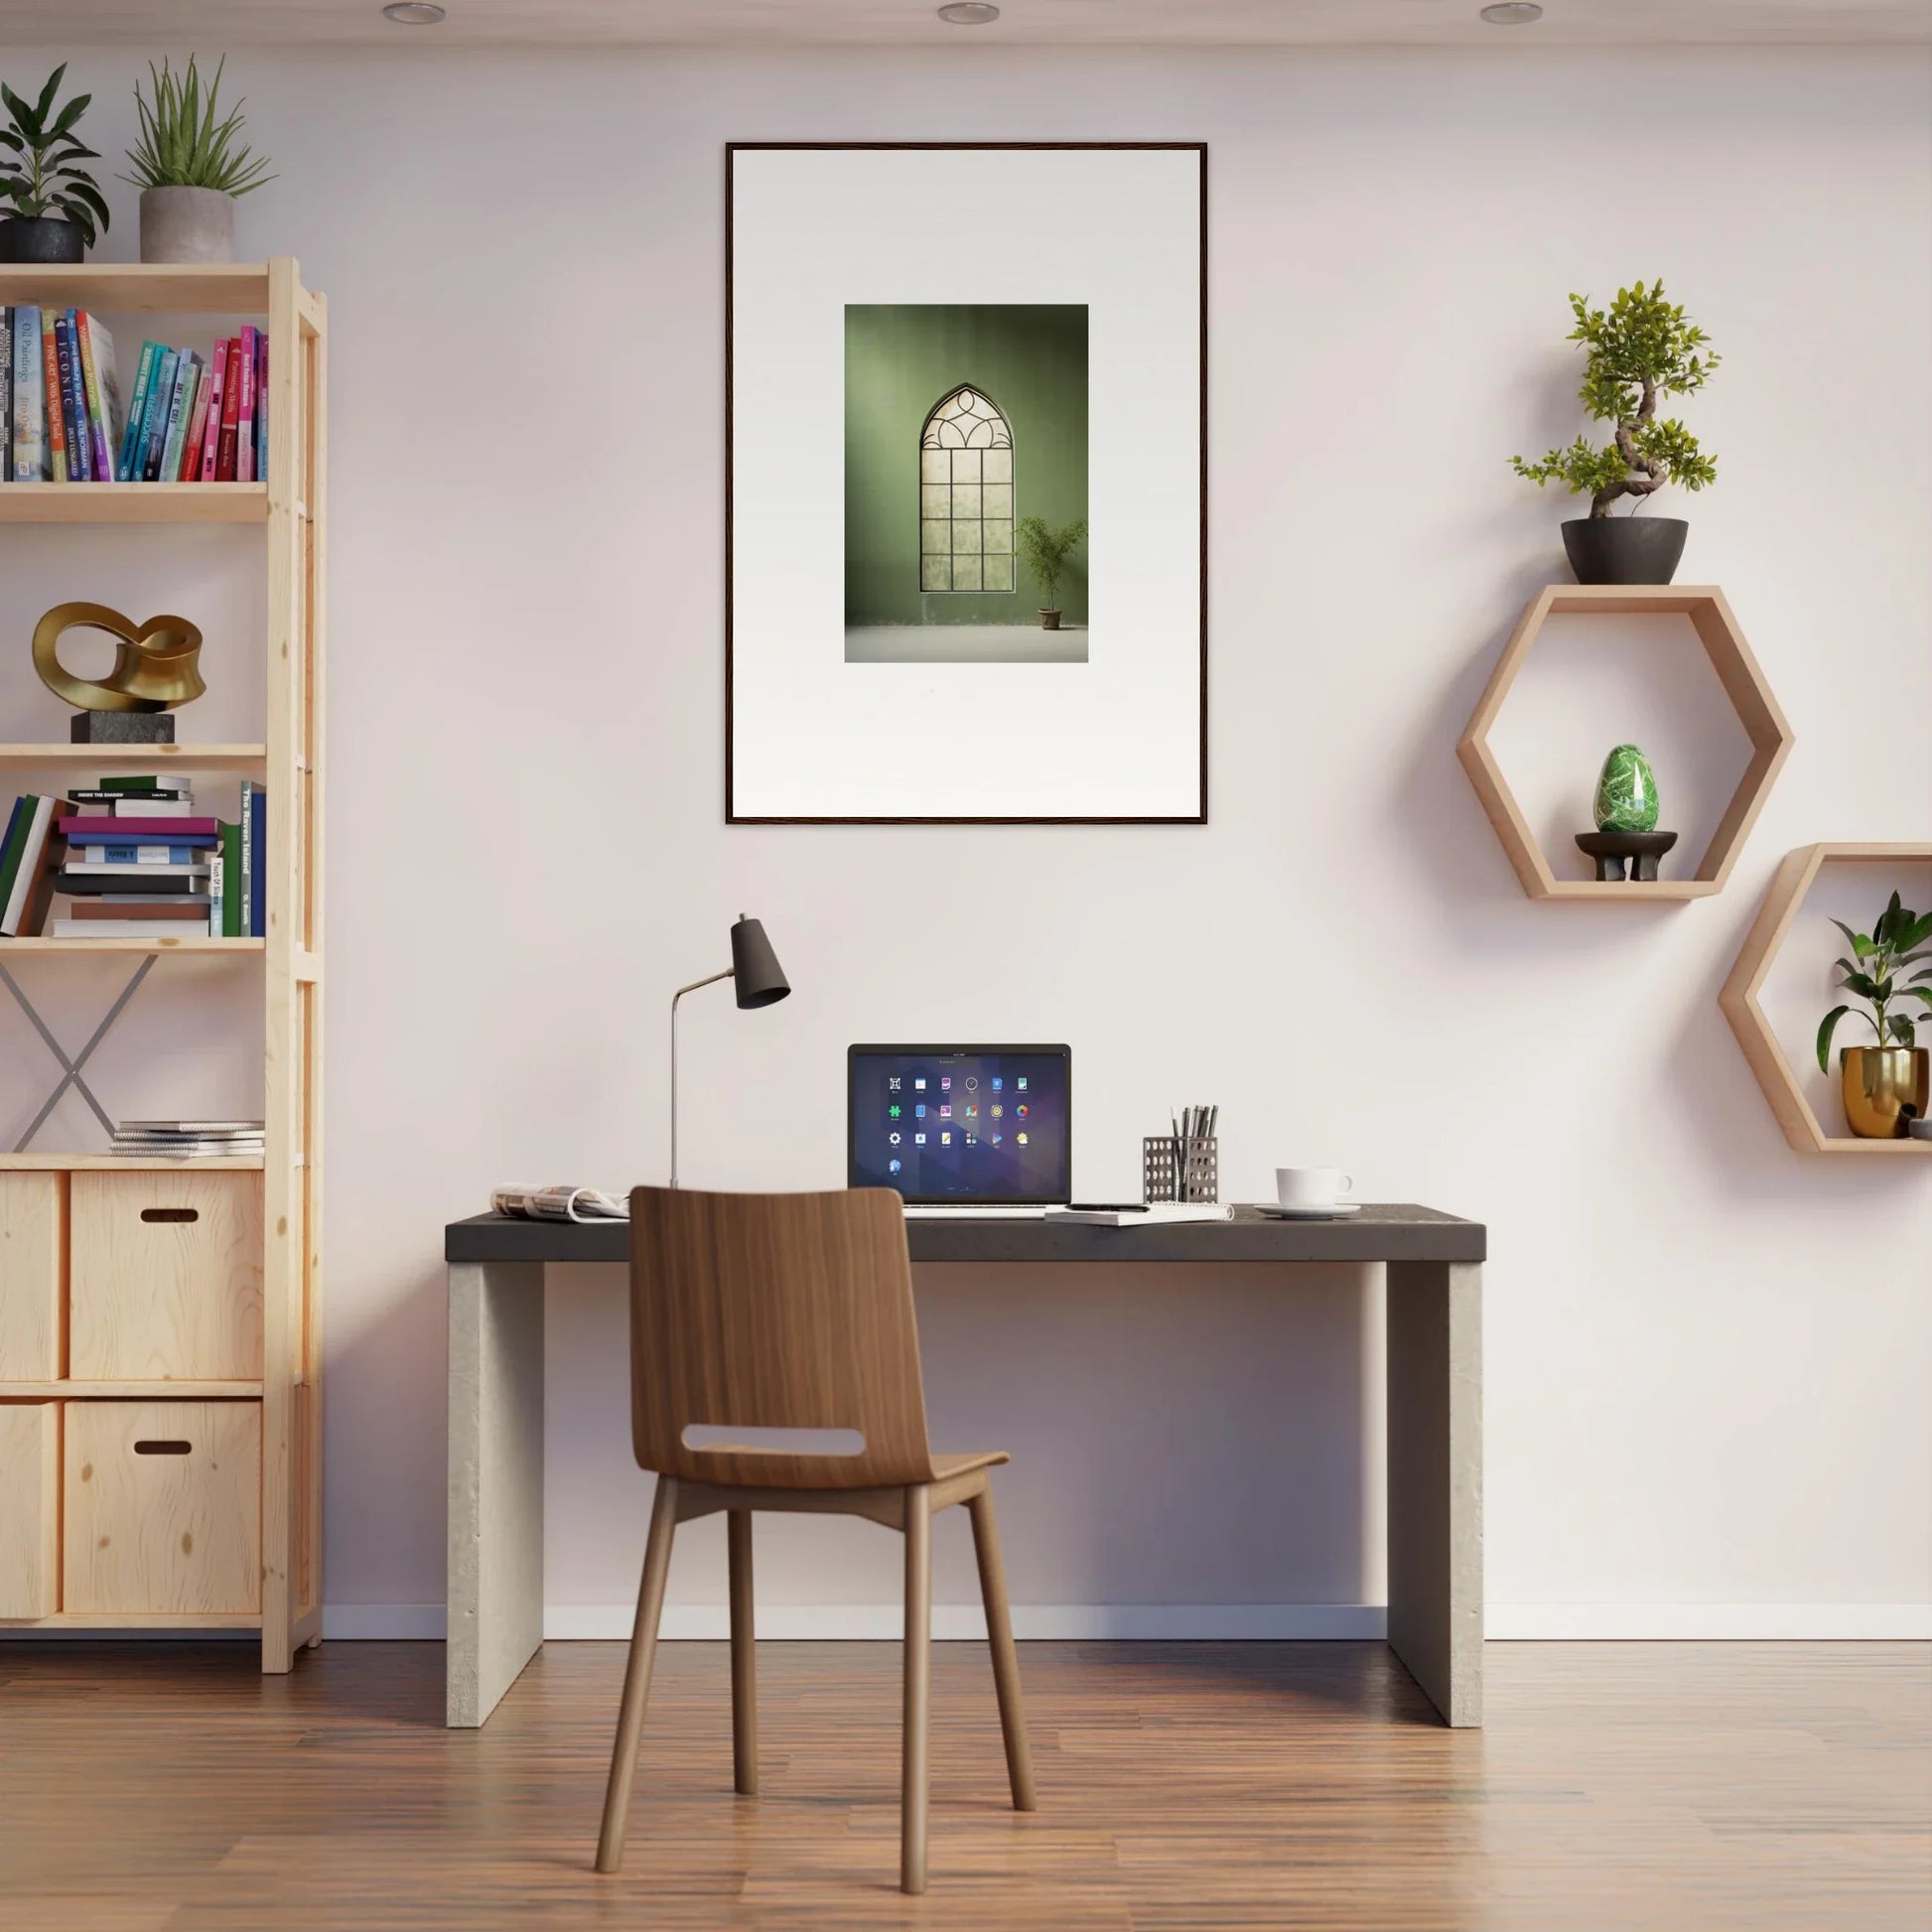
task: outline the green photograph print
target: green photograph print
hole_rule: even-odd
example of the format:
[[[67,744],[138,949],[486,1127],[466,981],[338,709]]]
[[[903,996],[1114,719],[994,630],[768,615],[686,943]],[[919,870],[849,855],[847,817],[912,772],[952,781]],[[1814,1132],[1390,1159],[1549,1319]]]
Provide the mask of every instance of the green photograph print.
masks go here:
[[[846,305],[844,316],[844,653],[847,663],[1086,663],[1088,656],[1088,308],[1084,305]]]

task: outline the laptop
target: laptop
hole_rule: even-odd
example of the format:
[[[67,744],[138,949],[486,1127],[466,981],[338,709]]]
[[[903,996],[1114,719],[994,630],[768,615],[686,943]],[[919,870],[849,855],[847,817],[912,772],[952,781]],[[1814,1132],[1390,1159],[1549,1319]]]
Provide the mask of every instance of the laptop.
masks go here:
[[[1035,1217],[1070,1200],[1070,1048],[1066,1045],[854,1045],[848,1048],[848,1184],[895,1188],[904,1197],[908,1214],[938,1216],[1001,1213]]]

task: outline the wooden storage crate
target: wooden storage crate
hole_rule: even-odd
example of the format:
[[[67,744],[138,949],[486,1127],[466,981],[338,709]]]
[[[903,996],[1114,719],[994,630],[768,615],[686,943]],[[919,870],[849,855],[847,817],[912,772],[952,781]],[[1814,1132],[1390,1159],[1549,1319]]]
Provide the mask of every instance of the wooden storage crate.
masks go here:
[[[65,1404],[64,1612],[219,1613],[257,1612],[261,1605],[261,1404],[254,1401],[177,1402],[86,1401]]]
[[[61,1173],[0,1171],[0,1381],[53,1380],[62,1374],[63,1279],[66,1239],[66,1175]]]
[[[0,1402],[0,1619],[35,1619],[53,1614],[59,1607],[60,1404],[52,1402]]]
[[[76,1173],[71,1175],[69,1375],[74,1381],[261,1378],[263,1367],[262,1176],[252,1172]]]

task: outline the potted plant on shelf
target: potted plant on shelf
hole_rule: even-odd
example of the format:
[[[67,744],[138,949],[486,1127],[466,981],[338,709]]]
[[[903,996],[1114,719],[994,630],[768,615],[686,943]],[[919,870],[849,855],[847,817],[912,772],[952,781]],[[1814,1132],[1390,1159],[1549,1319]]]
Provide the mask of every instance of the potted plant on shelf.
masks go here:
[[[0,221],[0,261],[19,263],[77,263],[110,223],[109,211],[91,175],[75,163],[100,158],[72,132],[91,100],[91,94],[74,95],[55,112],[55,99],[66,70],[65,63],[53,71],[32,105],[1,82],[0,95],[8,120],[0,129],[0,209],[10,210]]]
[[[1085,518],[1053,530],[1038,516],[1028,516],[1015,524],[1015,537],[1025,563],[1039,585],[1042,604],[1038,614],[1042,629],[1059,629],[1061,614],[1057,607],[1057,587],[1070,553],[1084,541],[1087,528]]]
[[[217,122],[217,98],[224,59],[205,91],[192,54],[182,74],[174,74],[165,59],[158,72],[150,62],[153,101],[146,99],[137,79],[135,96],[140,125],[139,143],[127,153],[136,173],[123,178],[140,189],[141,260],[146,263],[227,263],[234,259],[234,206],[236,199],[276,178],[266,173],[269,163],[233,143],[245,123],[239,103]]]
[[[1932,1077],[1932,1053],[1917,1044],[1914,1018],[1890,1010],[1894,1003],[1915,999],[1932,1009],[1932,911],[1922,916],[1903,906],[1895,892],[1868,935],[1857,933],[1842,921],[1833,920],[1852,946],[1853,958],[1840,957],[1838,986],[1853,993],[1869,1008],[1877,1043],[1841,1050],[1841,1087],[1849,1126],[1856,1137],[1880,1139],[1905,1137],[1911,1120],[1926,1117]],[[1817,1050],[1821,1070],[1829,1073],[1831,1044],[1838,1023],[1853,1007],[1844,1003],[1826,1014],[1818,1032]],[[1899,976],[1913,964],[1920,968],[1905,981]]]
[[[1716,464],[1679,420],[1657,416],[1659,398],[1698,391],[1722,360],[1706,348],[1707,335],[1666,299],[1662,279],[1619,290],[1608,311],[1592,310],[1585,296],[1570,295],[1576,325],[1567,340],[1585,344],[1587,360],[1579,397],[1591,420],[1615,424],[1611,442],[1598,448],[1585,436],[1535,462],[1512,458],[1515,473],[1542,484],[1555,480],[1591,498],[1589,517],[1563,522],[1564,544],[1577,579],[1584,584],[1664,584],[1672,581],[1689,527],[1682,519],[1634,516],[1649,496],[1669,483],[1695,491],[1715,482]],[[1625,495],[1633,499],[1631,516],[1612,518],[1611,506]]]

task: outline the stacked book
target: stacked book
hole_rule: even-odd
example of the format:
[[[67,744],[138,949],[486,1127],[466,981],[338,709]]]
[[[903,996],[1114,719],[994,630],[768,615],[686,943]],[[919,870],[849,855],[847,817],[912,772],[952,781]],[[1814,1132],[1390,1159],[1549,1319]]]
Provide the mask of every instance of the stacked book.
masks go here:
[[[265,1150],[263,1121],[157,1120],[153,1121],[122,1121],[116,1126],[110,1152],[118,1156],[148,1159],[164,1158],[175,1159],[261,1156]]]
[[[254,482],[266,479],[266,334],[251,327],[216,343],[209,355],[145,341],[124,412],[111,335],[90,312],[22,306],[0,309],[0,478],[25,483],[151,482]]]
[[[233,824],[196,811],[191,782],[174,776],[116,774],[68,793],[66,801],[31,793],[16,800],[0,852],[0,935],[107,939],[264,936],[265,930],[266,792],[256,781],[242,781],[240,817]],[[48,920],[49,902],[57,893],[70,900],[65,915]]]

